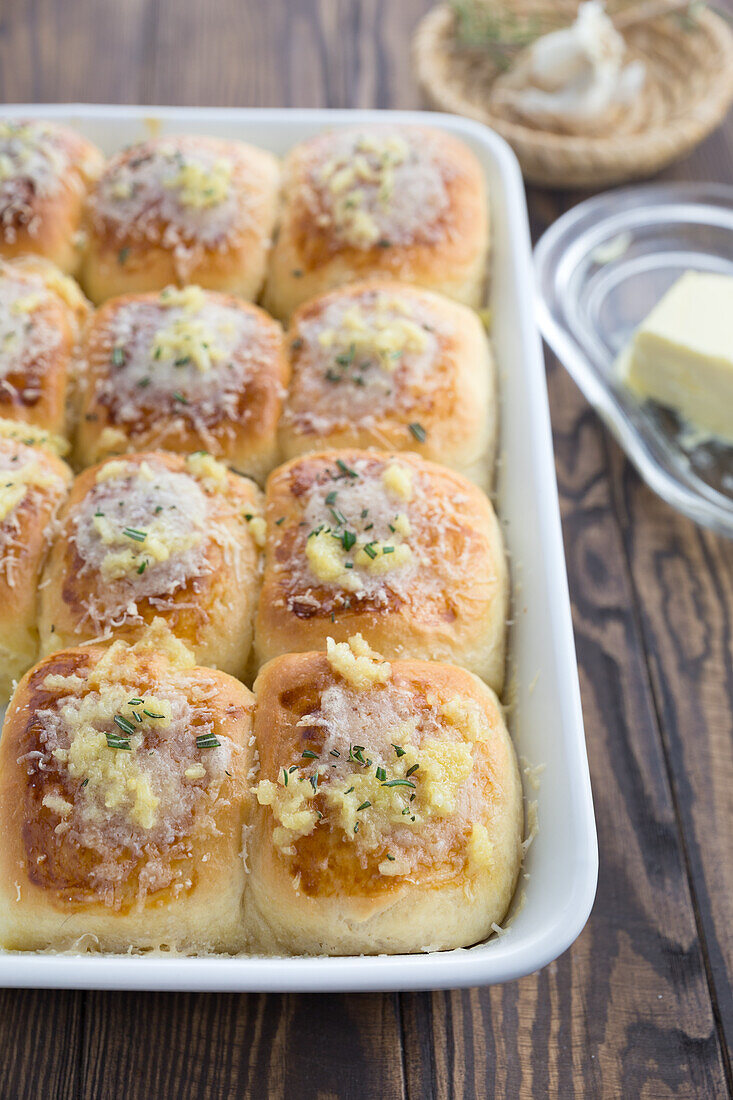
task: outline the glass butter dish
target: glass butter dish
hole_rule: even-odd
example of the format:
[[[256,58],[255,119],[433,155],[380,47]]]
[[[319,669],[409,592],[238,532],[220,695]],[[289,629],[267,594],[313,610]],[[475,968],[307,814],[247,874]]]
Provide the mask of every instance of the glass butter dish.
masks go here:
[[[548,229],[535,248],[539,322],[545,339],[626,452],[648,485],[671,505],[696,522],[733,538],[733,448],[701,434],[671,411],[648,401],[641,403],[618,379],[615,362],[638,326],[676,280],[688,270],[733,275],[733,187],[719,184],[692,183],[639,186],[601,194],[572,208]]]

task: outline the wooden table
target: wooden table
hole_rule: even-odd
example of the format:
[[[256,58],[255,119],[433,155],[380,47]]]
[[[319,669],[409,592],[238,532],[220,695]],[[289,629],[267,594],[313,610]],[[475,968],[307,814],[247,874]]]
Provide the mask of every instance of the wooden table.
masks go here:
[[[600,846],[601,871],[596,905],[588,926],[572,949],[539,974],[501,987],[432,994],[325,996],[124,994],[89,992],[3,991],[0,995],[0,1098],[151,1097],[483,1097],[724,1097],[731,1092],[733,871],[733,544],[716,538],[675,514],[644,487],[560,366],[550,359],[548,371],[563,522]],[[3,101],[74,101],[273,106],[416,107],[421,102],[410,72],[408,42],[426,0],[96,0],[0,0],[0,96]],[[733,164],[733,124],[729,124],[667,178],[730,181]],[[533,231],[538,233],[578,196],[530,190]]]

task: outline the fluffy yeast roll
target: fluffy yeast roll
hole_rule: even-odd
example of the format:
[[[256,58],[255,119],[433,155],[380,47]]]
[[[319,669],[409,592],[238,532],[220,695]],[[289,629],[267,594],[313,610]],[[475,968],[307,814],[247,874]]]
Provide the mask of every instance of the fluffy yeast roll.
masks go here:
[[[87,191],[102,169],[104,159],[100,151],[78,133],[59,124],[37,120],[7,120],[0,120],[0,257],[14,258],[25,253],[33,253],[46,257],[67,273],[75,273],[79,265],[83,209]]]
[[[489,242],[488,209],[483,173],[476,157],[461,141],[440,131],[422,127],[371,125],[327,131],[296,146],[285,161],[283,214],[271,257],[265,296],[266,307],[277,316],[286,317],[301,303],[333,287],[375,274],[429,287],[474,307],[481,304]]]
[[[389,281],[375,281],[341,288],[303,305],[292,318],[288,336],[293,375],[289,396],[281,427],[282,451],[288,457],[326,447],[376,447],[394,450],[410,449],[463,473],[484,487],[490,483],[496,428],[495,370],[488,341],[478,316],[470,309],[432,292]]]
[[[259,551],[254,537],[260,537],[261,494],[253,482],[231,473],[205,453],[185,458],[157,451],[110,460],[79,475],[58,515],[58,526],[41,582],[39,627],[42,654],[91,640],[118,637],[136,640],[156,617],[162,617],[173,633],[190,647],[199,662],[239,676],[245,675],[251,644],[253,618],[259,583]]]
[[[11,700],[0,740],[0,941],[5,948],[127,952],[131,949],[160,949],[194,953],[239,951],[243,946],[242,898],[245,870],[242,853],[243,833],[250,819],[252,695],[240,682],[220,672],[195,666],[189,652],[155,624],[145,644],[73,648],[45,658],[24,677]]]
[[[250,922],[266,951],[339,954],[407,952],[464,947],[486,938],[506,914],[516,883],[521,856],[522,794],[514,752],[496,695],[472,674],[447,664],[411,660],[382,661],[357,634],[349,643],[328,643],[328,652],[285,655],[264,666],[255,684],[257,703],[255,730],[260,762],[248,884]]]
[[[87,466],[113,453],[157,447],[187,453],[202,447],[244,473],[263,480],[277,460],[277,427],[289,372],[280,325],[260,309],[239,299],[191,286],[181,290],[170,287],[158,294],[127,296],[108,301],[94,316],[85,333],[79,356],[81,398],[75,456],[79,466]]]
[[[77,312],[38,274],[15,264],[1,263],[0,268],[0,417],[11,418],[35,425],[58,435],[64,435],[67,429],[67,392],[70,380],[72,354],[78,333]]]
[[[13,684],[36,659],[38,644],[37,622],[38,586],[49,537],[49,529],[58,506],[67,492],[72,476],[67,466],[46,446],[43,434],[16,422],[0,420],[0,705],[8,700]]]
[[[500,528],[489,500],[475,485],[456,473],[407,452],[395,454],[372,451],[329,451],[301,457],[273,471],[266,492],[266,547],[263,589],[256,620],[256,654],[259,664],[281,653],[321,649],[330,634],[340,642],[358,630],[387,657],[416,657],[451,661],[479,674],[498,692],[503,685],[508,576]]]
[[[95,304],[120,294],[161,289],[171,283],[181,286],[192,283],[254,299],[261,289],[278,203],[280,169],[274,155],[244,143],[207,137],[170,135],[127,148],[111,159],[89,198],[86,223],[88,237],[81,281]]]

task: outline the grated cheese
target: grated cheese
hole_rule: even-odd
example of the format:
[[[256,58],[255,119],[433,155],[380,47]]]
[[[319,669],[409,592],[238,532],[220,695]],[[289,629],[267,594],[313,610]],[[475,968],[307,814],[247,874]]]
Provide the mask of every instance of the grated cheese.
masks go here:
[[[405,128],[375,127],[369,130],[346,128],[328,135],[328,141],[321,140],[305,151],[311,194],[306,193],[306,201],[313,207],[316,224],[327,229],[336,239],[353,248],[365,250],[381,244],[387,246],[431,238],[435,231],[433,227],[448,207],[445,170],[429,133],[422,130],[418,136]]]

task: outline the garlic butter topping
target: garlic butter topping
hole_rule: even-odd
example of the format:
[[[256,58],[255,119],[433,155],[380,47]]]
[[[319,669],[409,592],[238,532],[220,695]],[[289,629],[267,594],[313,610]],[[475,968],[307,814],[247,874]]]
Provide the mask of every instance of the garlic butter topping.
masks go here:
[[[375,127],[369,130],[346,129],[332,134],[326,147],[314,158],[309,175],[310,200],[317,225],[327,229],[338,240],[351,247],[363,250],[432,239],[436,222],[449,206],[444,171],[434,153],[429,135],[423,132],[415,134],[407,130]]]
[[[385,413],[404,414],[426,400],[444,381],[444,370],[440,369],[441,344],[433,316],[419,303],[395,290],[387,292],[366,289],[357,296],[343,296],[328,303],[321,312],[306,316],[299,322],[295,339],[290,343],[296,369],[285,418],[300,430],[307,433],[325,433],[336,427],[346,428],[355,422],[367,427]]]
[[[90,199],[89,209],[95,229],[126,246],[133,241],[154,243],[172,253],[178,277],[185,280],[187,271],[193,267],[207,249],[224,249],[230,246],[244,230],[253,228],[242,183],[244,168],[225,143],[211,138],[177,137],[143,143],[119,154],[110,161]],[[119,263],[129,262],[123,250]]]
[[[181,291],[169,286],[156,297],[149,296],[121,303],[109,316],[89,354],[98,376],[93,382],[95,399],[108,408],[114,421],[136,425],[142,414],[176,416],[192,424],[207,442],[207,428],[245,420],[252,412],[243,398],[248,386],[279,353],[278,332],[264,324],[255,312],[233,305],[192,285]]]
[[[54,848],[84,849],[91,858],[90,882],[105,904],[115,908],[122,901],[129,878],[135,874],[138,898],[168,886],[175,894],[190,886],[191,840],[197,834],[217,836],[214,814],[222,789],[231,775],[235,745],[215,730],[212,713],[217,683],[204,675],[191,682],[180,674],[186,663],[167,669],[140,659],[143,650],[116,641],[85,675],[49,673],[41,683],[48,700],[36,711],[37,747],[17,762],[43,781],[42,819],[50,831],[39,875],[55,865]],[[162,624],[154,623],[151,634],[164,643]]]
[[[262,780],[253,788],[260,805],[270,807],[274,819],[273,842],[285,858],[297,856],[300,841],[325,830],[348,844],[355,860],[389,878],[409,875],[422,861],[427,849],[434,866],[445,860],[468,866],[470,873],[490,863],[491,853],[486,826],[477,831],[469,824],[475,817],[475,753],[491,736],[491,727],[475,701],[457,694],[445,699],[392,681],[392,667],[372,651],[360,635],[338,645],[329,639],[328,659],[336,679],[320,693],[316,707],[299,720],[305,748],[299,758],[283,760],[276,776]]]
[[[601,0],[589,0],[579,6],[577,17],[572,25],[541,37],[521,53],[510,71],[496,80],[492,94],[495,106],[507,107],[534,126],[571,133],[595,130],[621,109],[627,108],[642,88],[645,77],[645,67],[642,61],[628,61],[626,43],[606,13]]]
[[[14,277],[6,271],[0,279],[0,397],[6,399],[18,395],[27,403],[39,396],[40,377],[51,356],[62,342],[62,332],[45,313],[45,307],[51,307],[53,313],[58,313],[57,299],[36,280]],[[26,376],[21,390],[8,377],[21,370]]]

